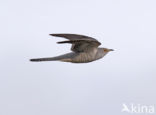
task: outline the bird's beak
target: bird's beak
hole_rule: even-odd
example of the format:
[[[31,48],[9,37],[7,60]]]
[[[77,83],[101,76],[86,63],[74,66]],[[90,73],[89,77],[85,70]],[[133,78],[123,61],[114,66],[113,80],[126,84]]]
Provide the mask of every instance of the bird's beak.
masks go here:
[[[109,49],[109,51],[114,51],[114,49]]]

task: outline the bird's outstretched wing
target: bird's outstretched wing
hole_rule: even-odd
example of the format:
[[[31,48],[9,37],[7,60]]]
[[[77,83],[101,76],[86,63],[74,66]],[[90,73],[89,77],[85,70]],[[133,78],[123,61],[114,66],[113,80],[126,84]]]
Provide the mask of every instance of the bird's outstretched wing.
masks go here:
[[[63,37],[69,40],[70,41],[64,41],[58,42],[59,44],[64,43],[71,43],[72,45],[71,50],[75,52],[87,52],[92,50],[96,48],[100,45],[101,45],[101,43],[95,39],[94,38],[82,35],[72,34],[50,34],[50,35],[58,37]]]

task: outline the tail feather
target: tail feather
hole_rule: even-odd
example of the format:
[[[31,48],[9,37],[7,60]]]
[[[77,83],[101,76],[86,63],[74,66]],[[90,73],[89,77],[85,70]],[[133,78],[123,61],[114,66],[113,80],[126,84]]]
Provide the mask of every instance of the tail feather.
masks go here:
[[[64,60],[70,61],[68,60],[70,59],[78,55],[78,54],[71,52],[73,53],[69,53],[62,55],[54,57],[40,58],[30,59],[30,61],[34,62],[47,61],[63,61],[61,60],[65,61]]]
[[[51,57],[49,58],[39,58],[31,59],[29,60],[35,62],[46,61],[55,61],[60,59],[53,57],[55,58]]]

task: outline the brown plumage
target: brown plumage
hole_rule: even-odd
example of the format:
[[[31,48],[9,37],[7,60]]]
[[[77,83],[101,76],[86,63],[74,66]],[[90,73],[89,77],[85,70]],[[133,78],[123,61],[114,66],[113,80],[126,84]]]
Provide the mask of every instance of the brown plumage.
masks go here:
[[[60,44],[67,43],[72,44],[71,51],[73,52],[65,54],[60,56],[45,58],[30,59],[30,61],[60,61],[76,63],[85,63],[94,61],[103,57],[110,51],[113,51],[113,49],[102,48],[98,48],[99,45],[101,45],[101,43],[95,39],[91,37],[82,35],[74,34],[49,34],[52,36],[58,37],[62,37],[68,39],[67,41],[61,41],[56,43]]]

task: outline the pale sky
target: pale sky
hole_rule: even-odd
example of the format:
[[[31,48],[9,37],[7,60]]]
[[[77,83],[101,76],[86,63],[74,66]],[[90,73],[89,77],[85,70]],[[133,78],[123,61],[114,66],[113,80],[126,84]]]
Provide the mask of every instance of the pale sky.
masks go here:
[[[123,102],[129,104],[131,103],[147,105],[152,105],[156,104],[156,82],[156,50],[156,0],[76,0],[27,0],[23,1],[19,0],[0,0],[0,37],[1,35],[0,50],[1,55],[0,62],[0,115],[116,115],[125,115],[126,113],[121,112]],[[72,33],[90,36],[95,38],[102,43],[101,47],[111,48],[116,50],[111,52],[102,59],[88,64],[77,64],[57,62],[49,62],[35,63],[29,62],[29,58],[50,57],[70,52],[70,45],[66,44],[62,45],[55,44],[63,38],[56,38],[48,35],[52,33]]]

